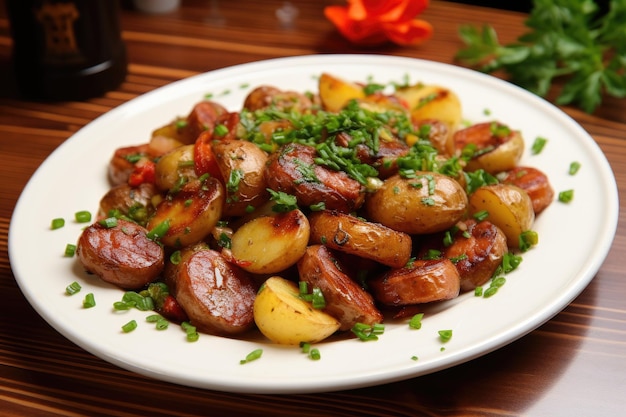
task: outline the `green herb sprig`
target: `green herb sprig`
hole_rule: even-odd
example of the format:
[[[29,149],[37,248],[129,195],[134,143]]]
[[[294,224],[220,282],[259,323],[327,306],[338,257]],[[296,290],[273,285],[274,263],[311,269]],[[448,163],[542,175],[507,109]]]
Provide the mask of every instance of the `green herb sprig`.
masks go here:
[[[608,11],[602,15],[596,2],[589,0],[534,0],[533,7],[525,24],[530,30],[518,38],[516,43],[501,45],[494,27],[486,24],[480,29],[470,25],[462,26],[459,30],[460,37],[466,46],[458,51],[456,58],[459,62],[488,73],[502,71],[509,76],[510,81],[542,97],[547,96],[556,80],[562,81],[562,88],[554,101],[560,105],[575,105],[589,113],[594,112],[606,95],[622,98],[626,97],[626,32],[623,25],[626,20],[626,0],[610,0]]]

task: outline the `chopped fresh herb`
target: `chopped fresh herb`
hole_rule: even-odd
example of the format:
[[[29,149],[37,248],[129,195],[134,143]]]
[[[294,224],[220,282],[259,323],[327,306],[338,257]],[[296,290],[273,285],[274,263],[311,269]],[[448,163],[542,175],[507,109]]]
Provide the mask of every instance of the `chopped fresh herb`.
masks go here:
[[[474,295],[477,297],[481,297],[483,294],[483,287],[481,286],[476,286],[474,290]]]
[[[571,190],[567,190],[559,192],[558,197],[558,201],[565,203],[569,203],[573,200],[574,194],[574,190],[569,189]]]
[[[229,131],[228,127],[222,124],[218,124],[220,125],[216,125],[214,129],[214,135],[221,137],[226,135]]]
[[[91,213],[88,211],[79,211],[75,213],[75,218],[76,222],[81,223],[87,223],[91,221]]]
[[[75,254],[77,246],[75,244],[71,244],[67,243],[65,248],[64,255],[66,257],[73,257]]]
[[[473,214],[474,219],[475,219],[480,222],[481,221],[485,220],[489,216],[489,212],[486,210],[482,210]]]
[[[79,292],[82,288],[80,284],[77,282],[75,281],[68,285],[65,290],[66,294],[71,295],[73,295]]]
[[[547,143],[548,139],[541,137],[536,137],[531,147],[531,153],[534,155],[541,153]]]
[[[444,342],[448,342],[452,337],[452,330],[439,330],[438,332],[440,340]]]
[[[424,313],[417,313],[419,314],[415,314],[410,320],[409,323],[409,327],[413,329],[420,329],[422,325],[422,319],[424,315]]]
[[[290,211],[294,210],[298,208],[297,203],[297,198],[293,195],[280,191],[275,191],[268,188],[267,190],[270,195],[270,200],[276,202],[272,207],[272,211],[281,213]]]
[[[570,163],[569,169],[568,171],[569,175],[576,175],[579,170],[581,166],[580,162],[577,162],[575,161]]]
[[[96,303],[94,294],[92,293],[87,293],[83,301],[83,307],[86,308],[90,308],[95,307]]]
[[[65,220],[62,218],[56,218],[51,221],[51,229],[54,230],[62,228],[65,224]]]
[[[244,359],[240,361],[240,364],[245,364],[253,361],[258,359],[262,356],[263,350],[259,348],[254,350],[248,354],[247,355]]]
[[[108,229],[113,228],[117,226],[118,220],[116,217],[107,217],[107,218],[100,220],[98,223],[102,226]]]
[[[626,96],[626,79],[624,75],[624,59],[626,40],[623,29],[626,6],[625,1],[609,1],[609,11],[601,13],[597,2],[586,0],[547,0],[536,1],[526,21],[527,32],[518,37],[517,41],[509,44],[501,44],[494,28],[486,24],[480,30],[472,25],[461,26],[459,34],[466,46],[458,51],[456,58],[461,62],[488,73],[499,71],[506,73],[512,82],[542,97],[547,96],[555,82],[563,80],[563,86],[556,99],[558,105],[574,104],[590,114],[602,103],[603,94],[621,98]]]
[[[185,331],[186,335],[186,338],[188,342],[194,342],[198,340],[199,338],[199,334],[196,327],[192,325],[188,322],[185,322],[181,323],[181,328]]]
[[[538,233],[532,230],[528,230],[521,233],[519,237],[519,246],[521,251],[524,252],[528,250],[533,246],[538,245]]]
[[[384,324],[375,324],[371,326],[363,323],[356,323],[351,330],[361,341],[373,341],[378,340],[378,336],[384,333]]]
[[[168,231],[170,227],[170,220],[166,219],[155,226],[154,228],[147,232],[146,236],[148,239],[155,240],[155,241],[163,237]]]
[[[128,333],[134,331],[137,327],[137,322],[134,320],[132,320],[122,326],[122,330],[124,333]]]

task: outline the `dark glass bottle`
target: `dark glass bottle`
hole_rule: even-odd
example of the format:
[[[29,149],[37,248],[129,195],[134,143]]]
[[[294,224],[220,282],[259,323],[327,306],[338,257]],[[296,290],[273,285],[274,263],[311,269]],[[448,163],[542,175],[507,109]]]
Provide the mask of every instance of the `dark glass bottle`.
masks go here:
[[[119,3],[115,0],[8,0],[7,4],[13,42],[13,60],[18,88],[24,97],[34,99],[63,100],[81,100],[101,95],[119,85],[125,78],[127,70],[126,49],[122,39],[119,21]]]

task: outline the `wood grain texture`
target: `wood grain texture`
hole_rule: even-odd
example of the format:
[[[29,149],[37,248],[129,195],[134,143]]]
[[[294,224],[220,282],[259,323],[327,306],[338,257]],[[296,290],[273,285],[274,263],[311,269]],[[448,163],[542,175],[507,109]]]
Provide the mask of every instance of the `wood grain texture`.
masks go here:
[[[174,81],[214,69],[268,58],[323,53],[373,53],[423,58],[452,64],[455,51],[462,45],[456,33],[461,23],[492,24],[504,42],[512,41],[523,32],[524,14],[433,0],[423,17],[435,26],[434,38],[419,47],[384,46],[371,49],[357,48],[339,36],[322,14],[323,6],[342,2],[307,0],[294,2],[300,13],[292,27],[281,26],[274,14],[285,2],[277,0],[258,2],[252,0],[218,1],[184,0],[182,9],[160,16],[145,15],[125,7],[120,16],[130,63],[126,81],[116,90],[89,101],[56,103],[23,101],[17,98],[10,61],[11,41],[3,0],[0,1],[0,257],[0,415],[6,416],[170,416],[230,415],[245,416],[594,416],[617,416],[626,408],[623,390],[626,383],[626,271],[622,264],[626,249],[625,206],[620,207],[620,221],[612,249],[594,280],[568,307],[538,329],[502,349],[462,365],[411,380],[363,389],[315,395],[243,395],[202,390],[161,382],[117,368],[80,349],[51,328],[28,304],[15,282],[8,259],[7,239],[10,219],[20,192],[34,171],[53,150],[84,125],[109,110],[137,96]],[[626,100],[608,99],[593,116],[569,107],[562,108],[591,134],[608,157],[616,177],[621,195],[626,195]]]

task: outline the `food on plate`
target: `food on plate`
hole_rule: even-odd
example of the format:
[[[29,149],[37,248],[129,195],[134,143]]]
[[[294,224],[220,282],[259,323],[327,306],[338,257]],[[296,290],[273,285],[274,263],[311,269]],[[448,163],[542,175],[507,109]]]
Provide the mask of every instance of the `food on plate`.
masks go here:
[[[290,345],[298,345],[302,343],[315,343],[325,339],[337,331],[340,326],[340,322],[332,316],[319,309],[313,308],[311,304],[301,298],[299,288],[293,281],[273,275],[265,281],[259,291],[254,302],[254,319],[259,329],[267,338],[276,343]]]
[[[539,169],[518,165],[525,147],[522,132],[497,120],[466,124],[459,95],[444,86],[417,83],[412,85],[361,83],[322,73],[315,92],[283,90],[278,86],[254,86],[237,109],[229,109],[210,99],[199,101],[185,117],[175,117],[153,130],[148,143],[116,149],[107,170],[112,188],[101,198],[97,221],[82,232],[77,251],[84,269],[123,289],[139,289],[158,283],[167,287],[169,299],[198,331],[217,335],[242,337],[255,328],[269,340],[281,344],[314,343],[361,328],[378,328],[386,320],[400,319],[430,303],[441,303],[486,284],[502,271],[507,255],[529,249],[519,238],[532,230],[535,217],[548,207],[555,196],[548,179]]]

